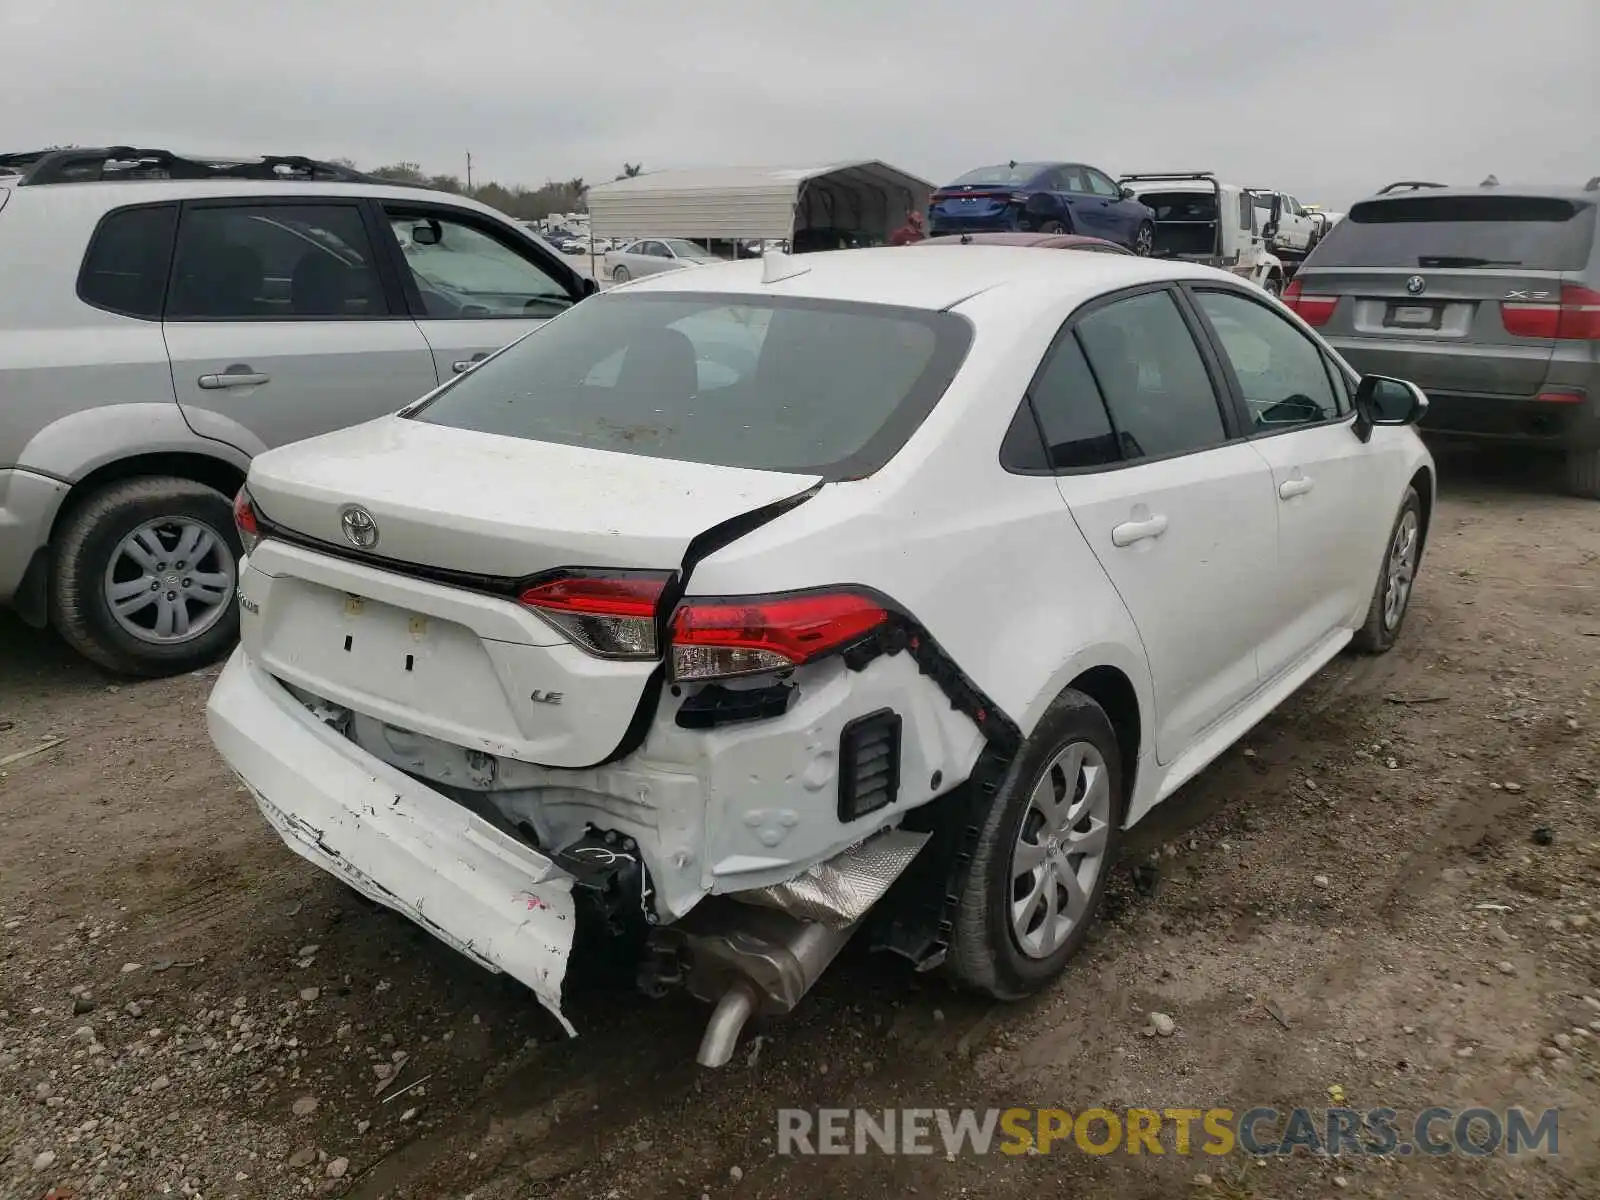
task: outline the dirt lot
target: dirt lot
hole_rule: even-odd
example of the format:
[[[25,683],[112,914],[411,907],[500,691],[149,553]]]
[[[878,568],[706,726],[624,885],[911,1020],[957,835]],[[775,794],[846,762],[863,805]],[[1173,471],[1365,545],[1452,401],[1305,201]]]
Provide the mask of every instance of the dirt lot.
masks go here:
[[[691,1063],[705,1011],[689,1000],[644,1001],[614,962],[576,963],[568,1003],[583,1036],[570,1043],[517,987],[477,970],[401,919],[369,907],[282,848],[210,751],[200,718],[208,676],[145,684],[112,682],[14,623],[0,623],[0,759],[57,737],[60,745],[0,769],[0,1195],[251,1197],[747,1197],[1099,1195],[1126,1197],[1596,1197],[1600,1185],[1600,506],[1548,495],[1515,470],[1447,459],[1446,486],[1409,624],[1397,651],[1379,660],[1343,658],[1136,831],[1098,937],[1051,992],[1021,1006],[983,1006],[864,954],[843,959],[791,1020],[765,1027],[758,1056],[711,1075]],[[1559,1156],[1360,1160],[1091,1155],[788,1158],[774,1154],[776,1106],[1324,1106],[1336,1086],[1358,1107],[1561,1107]],[[1151,1010],[1174,1018],[1172,1037],[1144,1036]]]

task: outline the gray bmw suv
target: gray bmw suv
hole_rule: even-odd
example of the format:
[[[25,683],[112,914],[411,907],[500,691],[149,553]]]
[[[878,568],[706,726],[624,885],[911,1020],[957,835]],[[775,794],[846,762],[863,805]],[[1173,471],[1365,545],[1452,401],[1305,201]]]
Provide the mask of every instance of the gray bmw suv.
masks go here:
[[[1494,185],[1466,188],[1416,183],[1395,184],[1358,204],[1325,236],[1286,290],[1283,300],[1326,337],[1358,371],[1407,378],[1425,388],[1431,403],[1422,429],[1444,436],[1539,445],[1565,452],[1567,490],[1600,499],[1600,239],[1597,234],[1600,176],[1583,187],[1530,188]]]

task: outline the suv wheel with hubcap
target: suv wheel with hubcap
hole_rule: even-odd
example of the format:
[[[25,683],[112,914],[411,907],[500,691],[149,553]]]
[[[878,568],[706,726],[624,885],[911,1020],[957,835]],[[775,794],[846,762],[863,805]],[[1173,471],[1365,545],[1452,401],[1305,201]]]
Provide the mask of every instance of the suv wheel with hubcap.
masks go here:
[[[90,660],[119,673],[152,677],[185,672],[215,660],[235,642],[238,632],[236,597],[240,548],[228,499],[209,487],[183,479],[154,477],[121,481],[89,496],[66,515],[56,540],[51,582],[51,622],[68,643]]]

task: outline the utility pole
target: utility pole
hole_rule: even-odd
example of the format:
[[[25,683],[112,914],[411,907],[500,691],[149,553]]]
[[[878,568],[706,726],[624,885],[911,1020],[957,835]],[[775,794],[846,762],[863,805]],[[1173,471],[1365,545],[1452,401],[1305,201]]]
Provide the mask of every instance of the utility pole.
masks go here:
[[[467,190],[470,192],[473,186],[472,179],[472,157],[469,150],[466,154],[466,182]]]

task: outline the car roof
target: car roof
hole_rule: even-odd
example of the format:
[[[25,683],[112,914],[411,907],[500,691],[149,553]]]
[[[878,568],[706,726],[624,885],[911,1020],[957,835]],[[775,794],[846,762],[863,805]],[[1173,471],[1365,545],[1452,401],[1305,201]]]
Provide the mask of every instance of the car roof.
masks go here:
[[[1495,184],[1495,185],[1427,187],[1376,193],[1362,198],[1357,204],[1375,200],[1402,201],[1415,198],[1477,196],[1507,196],[1524,199],[1561,199],[1590,204],[1600,203],[1600,190],[1574,185],[1560,185],[1542,186],[1537,185]]]
[[[907,247],[853,249],[725,262],[695,269],[692,273],[671,272],[652,275],[609,289],[607,296],[640,293],[719,293],[782,296],[890,305],[934,311],[949,309],[974,296],[1010,284],[1041,284],[1057,288],[1061,297],[1086,299],[1126,286],[1183,279],[1227,279],[1237,281],[1237,277],[1192,263],[1115,254],[1039,254],[1034,246],[958,245],[930,247],[912,254]],[[796,273],[767,284],[762,281],[777,257]]]
[[[376,198],[385,200],[444,203],[502,216],[490,207],[460,194],[400,184],[298,180],[254,180],[242,179],[190,180],[139,179],[131,180],[90,180],[39,187],[17,187],[17,191],[53,204],[65,197],[95,196],[107,208],[124,205],[201,198],[218,198],[242,196],[275,198],[312,197]],[[9,176],[0,176],[0,181],[12,187],[19,181]]]
[[[1083,235],[1012,231],[945,235],[927,239],[911,244],[920,247],[959,244],[1029,246],[1039,248],[1084,248],[1126,254],[1131,253],[1117,244],[1104,239]]]

